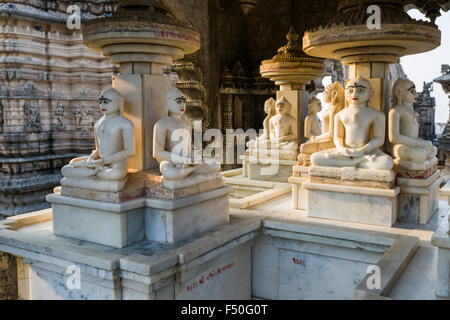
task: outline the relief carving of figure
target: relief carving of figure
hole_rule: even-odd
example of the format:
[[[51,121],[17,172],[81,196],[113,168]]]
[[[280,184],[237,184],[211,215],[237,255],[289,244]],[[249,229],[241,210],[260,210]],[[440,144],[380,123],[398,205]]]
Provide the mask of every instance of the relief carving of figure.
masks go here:
[[[27,132],[36,133],[41,132],[42,127],[41,123],[39,107],[33,104],[29,101],[26,101],[23,107],[26,121],[26,125],[25,128]]]
[[[58,131],[64,131],[65,129],[64,121],[65,107],[59,103],[58,103],[57,107],[55,111],[55,116],[57,120],[57,123],[55,127]]]

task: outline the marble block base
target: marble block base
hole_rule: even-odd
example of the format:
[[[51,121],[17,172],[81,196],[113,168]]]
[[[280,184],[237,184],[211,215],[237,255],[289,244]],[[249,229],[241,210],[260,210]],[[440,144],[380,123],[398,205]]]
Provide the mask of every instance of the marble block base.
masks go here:
[[[94,178],[62,178],[61,183],[62,187],[73,188],[88,189],[92,191],[95,191],[111,193],[116,193],[122,191],[125,187],[127,183],[127,179],[120,181],[108,181],[102,180],[98,178],[92,177]]]
[[[316,183],[333,184],[362,187],[373,188],[391,189],[395,182],[395,175],[393,170],[383,170],[365,169],[350,167],[333,167],[311,166],[309,172],[311,180],[309,181]]]
[[[390,227],[393,226],[397,219],[397,197],[401,188],[389,189],[382,189],[362,187],[344,186],[330,184],[310,183],[304,183],[302,187],[306,189],[307,197],[307,213],[308,217],[339,220],[343,221]]]
[[[420,164],[403,161],[396,159],[394,161],[395,167],[394,165],[394,170],[396,173],[397,177],[402,178],[421,179],[425,179],[433,175],[437,171],[438,161],[437,157],[426,161],[425,164]]]
[[[292,176],[292,167],[298,163],[295,161],[286,160],[264,159],[258,159],[249,157],[246,163],[247,168],[246,172],[249,179],[254,180],[258,180],[280,182],[288,182],[288,178]]]
[[[440,298],[450,299],[450,288],[449,284],[450,274],[450,240],[449,227],[450,223],[449,221],[450,215],[448,218],[444,218],[441,224],[436,232],[434,233],[431,241],[434,246],[438,248],[437,276],[436,287],[436,296]]]
[[[143,206],[131,206],[128,208],[119,204],[72,198],[56,194],[47,195],[47,201],[52,202],[53,226],[53,233],[56,235],[95,243],[117,248],[123,248],[144,240],[145,234],[145,212]]]
[[[216,227],[223,225],[229,222],[229,202],[228,195],[234,190],[229,186],[175,200],[165,199],[146,199],[145,224],[145,233],[148,240],[166,243],[174,243],[189,239]]]
[[[439,209],[439,189],[441,180],[440,175],[440,171],[436,171],[434,174],[426,179],[419,179],[397,178],[397,184],[401,189],[398,199],[398,209],[399,211],[398,216],[400,221],[414,223],[427,224],[430,219]]]
[[[306,191],[303,187],[303,184],[309,182],[309,167],[301,166],[294,166],[293,171],[293,176],[288,180],[292,185],[292,203],[293,209],[298,210],[306,210],[307,206],[306,205],[307,200]]]

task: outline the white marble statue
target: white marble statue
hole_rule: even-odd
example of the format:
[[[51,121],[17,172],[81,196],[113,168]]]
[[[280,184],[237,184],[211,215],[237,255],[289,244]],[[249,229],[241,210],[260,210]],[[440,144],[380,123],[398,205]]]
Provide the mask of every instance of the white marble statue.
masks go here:
[[[70,163],[62,169],[62,173],[65,178],[61,182],[63,186],[83,188],[101,191],[116,192],[122,190],[126,183],[130,160],[135,154],[135,149],[134,128],[132,123],[122,115],[124,100],[118,91],[111,87],[103,92],[99,100],[99,106],[103,115],[97,122],[94,127],[94,133],[96,148],[90,156],[73,159]],[[93,180],[84,180],[88,178],[95,178],[95,183],[91,183]]]
[[[274,158],[285,160],[295,160],[298,154],[297,135],[298,126],[295,118],[290,115],[292,105],[285,97],[281,97],[276,103],[275,109],[277,114],[269,119],[269,140],[258,140],[257,147],[252,155],[258,154],[259,157]]]
[[[309,115],[305,119],[305,123],[304,132],[305,138],[310,139],[320,135],[322,132],[322,128],[321,121],[318,116],[318,113],[322,111],[322,106],[320,100],[315,97],[313,97],[308,104],[308,109]]]
[[[394,105],[389,113],[389,139],[391,143],[392,154],[395,158],[395,162],[402,167],[408,170],[425,170],[432,160],[435,160],[437,153],[437,148],[433,146],[431,141],[418,138],[419,130],[419,125],[417,121],[418,114],[413,109],[412,104],[416,101],[418,97],[414,83],[405,79],[399,78],[396,82],[393,89],[394,99]]]
[[[300,149],[301,155],[304,154],[310,155],[318,151],[330,149],[335,147],[333,140],[334,140],[334,120],[337,113],[344,109],[345,105],[345,95],[343,86],[338,81],[327,86],[324,95],[324,100],[329,106],[323,116],[322,130],[321,134],[311,137],[308,142],[302,145]]]
[[[264,110],[267,115],[268,116],[264,119],[263,126],[263,134],[256,139],[252,140],[247,143],[247,147],[251,150],[257,148],[258,143],[263,143],[269,140],[270,140],[270,120],[276,113],[276,100],[272,98],[271,98],[266,101],[264,106]]]
[[[311,161],[314,166],[335,167],[351,167],[367,169],[392,170],[394,164],[392,158],[380,150],[385,141],[385,115],[379,111],[371,107],[370,104],[374,91],[369,81],[361,77],[348,81],[346,86],[345,95],[348,107],[336,114],[334,122],[334,143],[336,148],[315,153],[311,157]]]
[[[160,170],[163,177],[163,185],[169,189],[177,189],[194,185],[204,182],[212,180],[220,179],[221,175],[217,172],[221,169],[221,164],[212,159],[203,159],[201,164],[194,164],[192,145],[192,128],[188,121],[183,117],[186,109],[186,96],[178,89],[174,86],[165,96],[168,112],[168,116],[161,119],[155,124],[153,139],[153,156],[160,164]]]

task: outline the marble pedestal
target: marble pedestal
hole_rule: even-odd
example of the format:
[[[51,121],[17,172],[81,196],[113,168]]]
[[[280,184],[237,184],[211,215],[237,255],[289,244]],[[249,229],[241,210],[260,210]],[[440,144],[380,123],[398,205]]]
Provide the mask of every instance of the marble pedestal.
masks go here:
[[[53,224],[53,233],[56,235],[118,248],[123,248],[143,240],[145,236],[145,208],[142,200],[135,200],[122,203],[113,203],[91,200],[87,200],[69,197],[57,194],[51,194],[47,196],[47,201],[52,204]]]
[[[292,203],[293,209],[300,210],[306,210],[307,206],[306,205],[307,200],[306,191],[303,187],[303,184],[309,182],[309,167],[301,166],[293,166],[293,176],[288,180],[292,185]]]
[[[450,228],[449,230],[450,221],[449,223],[450,216],[447,216],[442,222],[438,229],[433,235],[431,241],[434,246],[438,248],[438,253],[437,274],[438,278],[437,282],[436,295],[439,298],[443,298],[450,299],[450,289],[449,285],[450,273]]]
[[[425,179],[397,178],[397,184],[401,189],[398,199],[398,216],[400,221],[414,223],[427,224],[430,219],[439,209],[439,189],[441,180],[440,175],[440,171],[436,171],[433,175]]]
[[[307,213],[308,217],[338,220],[352,222],[389,227],[393,226],[397,219],[397,200],[400,188],[389,189],[349,186],[333,184],[313,183],[304,183],[302,188],[306,189],[307,199]]]
[[[298,161],[288,160],[280,160],[267,158],[247,157],[245,162],[246,168],[245,172],[247,177],[252,180],[260,180],[267,181],[282,182],[286,183],[292,175],[292,167],[296,165]]]
[[[0,222],[0,251],[10,253],[17,257],[18,265],[18,285],[20,298],[26,300],[179,300],[187,299],[219,300],[251,300],[251,253],[253,244],[260,233],[261,218],[233,219],[227,224],[197,238],[188,243],[166,244],[146,240],[124,249],[116,249],[92,243],[85,243],[62,237],[56,237],[52,234],[51,221],[42,222],[36,215],[33,221],[17,220],[17,228],[10,229],[11,221]],[[23,232],[21,226],[26,226],[27,230]]]
[[[55,235],[81,240],[118,248],[122,248],[132,245],[145,239],[165,243],[172,243],[182,241],[198,235],[211,229],[227,223],[229,218],[228,194],[232,192],[233,188],[227,186],[205,192],[177,199],[141,198],[119,203],[110,203],[106,202],[73,198],[57,194],[48,195],[47,200],[52,203],[53,211],[53,231]]]
[[[229,222],[229,203],[228,196],[234,189],[229,186],[224,187],[178,199],[158,199],[154,198],[146,200],[145,221],[145,233],[148,240],[166,243],[176,243],[193,237],[214,228],[225,224]]]

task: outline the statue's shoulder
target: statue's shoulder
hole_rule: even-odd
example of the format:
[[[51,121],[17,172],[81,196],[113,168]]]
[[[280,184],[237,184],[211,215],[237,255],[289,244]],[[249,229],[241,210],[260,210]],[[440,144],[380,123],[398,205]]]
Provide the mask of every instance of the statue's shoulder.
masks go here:
[[[123,116],[119,118],[119,121],[120,125],[127,127],[133,127],[133,123],[127,118]]]

